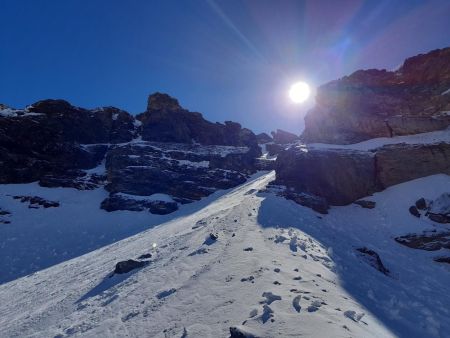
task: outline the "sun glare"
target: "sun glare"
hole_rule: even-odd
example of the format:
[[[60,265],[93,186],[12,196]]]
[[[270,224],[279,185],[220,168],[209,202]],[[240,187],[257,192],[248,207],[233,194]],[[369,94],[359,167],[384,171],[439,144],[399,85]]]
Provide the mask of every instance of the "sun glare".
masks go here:
[[[295,103],[301,103],[305,101],[309,98],[311,92],[310,88],[308,84],[304,82],[298,82],[294,84],[290,88],[289,92],[289,96],[291,100]]]

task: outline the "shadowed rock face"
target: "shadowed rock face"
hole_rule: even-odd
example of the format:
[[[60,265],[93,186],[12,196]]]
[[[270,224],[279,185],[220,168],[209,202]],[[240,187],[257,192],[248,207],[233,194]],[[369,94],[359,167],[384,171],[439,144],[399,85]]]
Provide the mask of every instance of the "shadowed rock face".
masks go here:
[[[103,157],[106,151],[106,146],[83,147],[79,144],[108,143],[123,142],[130,141],[134,134],[133,117],[127,113],[116,108],[110,107],[94,110],[88,110],[72,106],[68,102],[61,100],[44,100],[36,103],[24,110],[14,110],[14,113],[5,116],[0,114],[0,183],[15,183],[35,181],[46,175],[64,173],[70,169],[83,169],[95,167]]]
[[[406,60],[400,69],[394,72],[373,69],[369,70],[360,70],[341,79],[333,81],[320,87],[317,94],[315,107],[305,116],[305,130],[301,137],[307,142],[318,142],[343,144],[359,142],[370,138],[412,134],[443,129],[450,125],[450,116],[445,112],[450,111],[450,48],[446,48],[413,57]]]
[[[257,140],[255,135],[250,130],[241,127],[239,123],[228,121],[223,124],[210,122],[204,119],[201,113],[194,112],[190,112],[180,106],[177,100],[166,94],[156,93],[149,96],[147,111],[137,116],[137,119],[142,122],[142,136],[143,140],[150,141],[184,143],[189,143],[196,142],[205,145],[224,145],[257,147]]]
[[[19,183],[39,181],[40,185],[48,187],[70,187],[80,189],[92,189],[104,186],[112,194],[101,205],[106,210],[148,210],[153,213],[164,214],[177,210],[177,203],[188,203],[209,195],[218,189],[227,189],[243,183],[249,175],[256,171],[256,158],[262,155],[256,137],[251,131],[234,122],[228,121],[224,124],[208,122],[200,113],[192,113],[182,108],[177,100],[166,94],[157,93],[149,96],[147,111],[136,118],[126,112],[116,108],[108,107],[90,110],[73,106],[65,100],[48,100],[40,101],[22,110],[13,109],[4,105],[0,105],[0,183]],[[162,193],[174,197],[175,201],[146,200],[145,196]],[[106,175],[101,168],[90,171],[84,170],[96,167],[106,158]]]
[[[292,143],[299,139],[300,138],[296,135],[292,133],[279,129],[277,129],[276,132],[271,132],[273,139],[273,141],[277,144],[287,144]]]
[[[376,190],[374,178],[375,178],[375,167],[372,153],[359,151],[323,150],[308,150],[294,147],[280,153],[276,161],[276,183],[292,188],[298,192],[303,192],[325,198],[330,204],[339,205],[347,204],[371,193]]]
[[[444,143],[438,144],[420,145],[398,144],[385,146],[371,151],[358,151],[342,149],[312,149],[293,147],[279,154],[276,163],[277,184],[285,185],[299,192],[304,192],[325,198],[332,205],[345,205],[393,185],[422,177],[441,173],[450,174],[450,144]]]
[[[178,202],[187,203],[207,196],[218,189],[228,189],[244,182],[248,174],[255,172],[254,165],[254,158],[246,147],[205,146],[197,145],[166,143],[143,142],[136,144],[116,146],[107,153],[106,164],[108,176],[107,190],[114,194],[119,192],[133,195],[148,196],[157,193],[162,193],[170,195]]]

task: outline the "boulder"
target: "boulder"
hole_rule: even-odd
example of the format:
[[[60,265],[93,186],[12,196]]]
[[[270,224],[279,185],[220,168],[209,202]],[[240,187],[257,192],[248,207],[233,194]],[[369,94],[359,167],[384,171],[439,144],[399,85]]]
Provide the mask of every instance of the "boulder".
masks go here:
[[[305,129],[302,135],[302,139],[307,142],[335,143],[339,144],[354,143],[373,138],[413,134],[444,129],[450,125],[450,116],[444,112],[450,111],[450,52],[450,48],[436,50],[407,59],[397,71],[375,70],[359,70],[349,76],[333,81],[318,88],[316,99],[316,106],[305,116]]]
[[[115,267],[114,274],[122,274],[127,273],[135,269],[141,268],[148,264],[148,262],[144,261],[137,261],[130,259],[129,260],[123,261],[118,262]]]

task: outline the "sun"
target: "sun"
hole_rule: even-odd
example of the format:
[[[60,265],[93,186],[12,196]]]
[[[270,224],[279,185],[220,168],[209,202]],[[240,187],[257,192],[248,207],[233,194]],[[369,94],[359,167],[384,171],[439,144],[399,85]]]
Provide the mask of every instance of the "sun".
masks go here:
[[[298,82],[296,83],[295,83],[290,87],[289,94],[290,99],[295,103],[302,103],[308,99],[310,95],[311,91],[309,86],[307,83],[303,82]]]

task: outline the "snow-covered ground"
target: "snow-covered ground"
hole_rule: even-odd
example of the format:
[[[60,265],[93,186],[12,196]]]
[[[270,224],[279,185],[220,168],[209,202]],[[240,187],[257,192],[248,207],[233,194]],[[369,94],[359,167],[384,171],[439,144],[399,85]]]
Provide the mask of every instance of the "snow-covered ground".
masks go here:
[[[448,265],[433,262],[431,258],[444,252],[427,252],[404,247],[394,241],[392,237],[414,231],[441,227],[409,215],[408,208],[419,197],[434,199],[442,193],[450,191],[450,176],[436,175],[397,185],[369,198],[377,202],[376,209],[364,209],[357,205],[331,208],[330,213],[324,216],[270,193],[259,192],[274,178],[274,172],[258,176],[221,196],[217,194],[192,205],[173,219],[133,236],[79,257],[0,286],[0,337],[59,337],[76,336],[99,337],[229,337],[229,327],[235,326],[261,337],[393,337],[442,337],[450,333],[450,270]],[[117,261],[136,258],[147,253],[153,254],[148,265],[127,274],[110,276]],[[391,274],[386,276],[361,260],[354,249],[362,246],[377,251]],[[112,214],[117,227],[148,227],[148,213]],[[74,217],[80,210],[74,210],[72,214],[59,220],[59,224]],[[210,232],[219,234],[216,241],[208,240]]]
[[[309,149],[342,149],[357,150],[368,151],[385,145],[405,143],[408,144],[433,144],[441,142],[450,143],[450,127],[444,130],[402,136],[375,138],[369,140],[354,144],[343,145],[333,144],[313,143],[305,145],[300,145],[301,147],[305,147]]]

